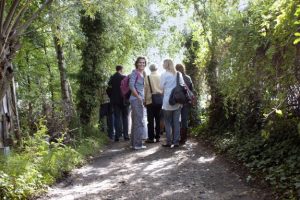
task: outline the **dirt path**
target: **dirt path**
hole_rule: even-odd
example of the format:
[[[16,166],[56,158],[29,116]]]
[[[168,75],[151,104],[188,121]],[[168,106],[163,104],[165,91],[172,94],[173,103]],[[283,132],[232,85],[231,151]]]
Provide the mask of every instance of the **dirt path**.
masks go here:
[[[129,148],[129,142],[122,141],[118,143],[113,143],[109,144],[106,150],[90,164],[79,169],[73,171],[70,177],[50,189],[48,194],[40,199],[62,199],[66,200],[81,199],[144,199],[194,199],[217,200],[251,200],[270,199],[269,195],[263,191],[252,188],[246,184],[245,177],[239,177],[228,163],[224,159],[220,158],[202,144],[192,140],[182,147],[174,149],[161,147],[161,144],[148,144],[145,150],[134,151]]]

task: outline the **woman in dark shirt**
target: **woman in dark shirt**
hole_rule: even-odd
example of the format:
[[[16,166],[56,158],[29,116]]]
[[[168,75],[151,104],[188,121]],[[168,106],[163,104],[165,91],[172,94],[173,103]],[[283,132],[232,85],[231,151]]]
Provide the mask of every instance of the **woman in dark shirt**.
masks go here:
[[[187,139],[188,131],[188,127],[189,113],[191,108],[191,104],[189,103],[185,103],[187,104],[184,104],[181,110],[181,122],[180,139],[180,144],[185,144],[185,143]],[[189,89],[191,91],[193,91],[193,84],[191,79],[190,76],[186,75],[185,68],[186,67],[182,64],[177,64],[175,67],[177,71],[181,72],[183,76],[184,81],[186,85]]]

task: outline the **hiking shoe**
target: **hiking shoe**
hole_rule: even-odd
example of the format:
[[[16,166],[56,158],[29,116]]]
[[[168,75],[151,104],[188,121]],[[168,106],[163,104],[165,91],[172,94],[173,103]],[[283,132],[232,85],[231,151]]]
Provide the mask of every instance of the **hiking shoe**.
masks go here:
[[[127,137],[123,139],[126,141],[129,141],[130,139],[131,138]]]
[[[147,147],[143,145],[139,147],[134,147],[133,149],[135,150],[146,149]]]
[[[174,148],[178,148],[179,146],[179,144],[177,144],[173,145]]]
[[[171,147],[173,145],[169,144],[163,144],[162,147]]]
[[[144,142],[149,143],[154,143],[154,140],[148,139]]]

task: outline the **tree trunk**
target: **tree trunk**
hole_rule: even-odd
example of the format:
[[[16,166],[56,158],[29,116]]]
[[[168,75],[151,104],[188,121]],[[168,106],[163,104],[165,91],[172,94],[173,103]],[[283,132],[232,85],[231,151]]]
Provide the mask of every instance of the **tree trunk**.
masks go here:
[[[294,72],[295,70],[295,75],[299,85],[300,83],[300,43],[299,43],[297,44],[296,45],[296,52],[294,64],[295,65],[295,69]]]
[[[51,117],[53,120],[54,116],[54,108],[55,110],[54,101],[54,85],[53,87],[54,81],[53,83],[54,78],[53,74],[51,70],[51,66],[47,61],[46,64],[45,64],[48,70],[49,74],[49,86],[51,97]],[[46,57],[47,55],[47,48],[45,42],[44,44],[44,51]]]
[[[0,124],[0,148],[2,148],[7,147],[12,145],[12,141],[10,135],[8,134],[14,130],[14,114],[12,110],[13,100],[13,94],[12,87],[9,87],[5,94],[0,103],[0,117],[1,121]]]
[[[67,72],[65,62],[63,46],[59,37],[57,37],[55,33],[60,31],[60,26],[59,26],[52,28],[53,34],[54,43],[55,47],[57,56],[58,67],[60,72],[61,90],[63,105],[64,112],[67,124],[68,125],[74,113],[72,102],[71,92],[70,87],[71,89],[67,76]]]
[[[14,112],[15,120],[15,130],[14,130],[18,145],[20,145],[22,141],[21,138],[21,132],[19,116],[17,100],[16,85],[14,77],[13,79],[11,88],[12,94],[12,107]]]
[[[9,145],[9,138],[8,133],[13,130],[13,123],[11,106],[14,104],[12,102],[14,93],[13,93],[11,85],[13,78],[14,74],[13,73],[12,60],[17,51],[20,47],[19,38],[33,21],[40,15],[41,11],[45,9],[47,5],[51,4],[53,0],[45,0],[37,10],[31,12],[31,15],[24,17],[24,15],[29,7],[26,3],[21,5],[19,0],[15,0],[10,3],[6,3],[6,1],[2,0],[0,2],[0,147],[4,146],[5,147]]]
[[[34,121],[33,110],[33,106],[31,101],[29,101],[28,104],[27,120],[27,121],[31,136],[32,134],[33,136],[33,132],[37,129],[36,128]],[[29,76],[27,76],[27,84],[28,92],[31,92],[31,80]]]

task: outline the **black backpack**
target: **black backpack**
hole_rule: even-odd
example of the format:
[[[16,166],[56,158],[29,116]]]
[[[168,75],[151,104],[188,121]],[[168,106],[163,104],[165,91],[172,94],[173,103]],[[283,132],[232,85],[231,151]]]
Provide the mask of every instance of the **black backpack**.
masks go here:
[[[177,103],[181,104],[185,104],[191,101],[190,97],[189,97],[186,85],[180,85],[179,82],[179,73],[177,72],[176,82],[176,86],[175,87],[171,92],[171,94],[169,100],[169,104],[171,105],[175,105]]]

